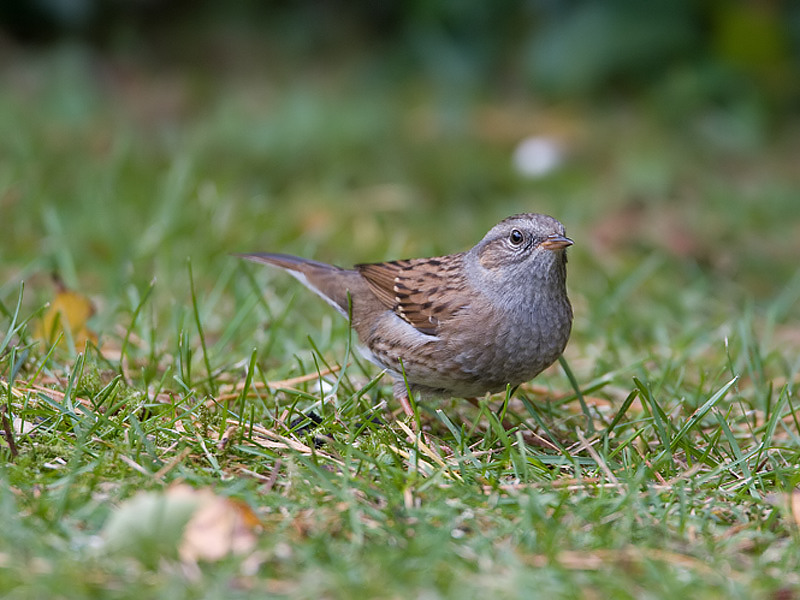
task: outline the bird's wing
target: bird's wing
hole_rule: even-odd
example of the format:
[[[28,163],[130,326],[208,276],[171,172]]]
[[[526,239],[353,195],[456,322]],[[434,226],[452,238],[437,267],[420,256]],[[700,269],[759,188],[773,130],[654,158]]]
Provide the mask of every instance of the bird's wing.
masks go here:
[[[465,308],[467,304],[464,289],[465,281],[462,272],[462,254],[439,258],[404,260],[383,263],[359,264],[354,267],[367,282],[370,289],[380,302],[422,333],[434,336],[438,334],[440,325]]]

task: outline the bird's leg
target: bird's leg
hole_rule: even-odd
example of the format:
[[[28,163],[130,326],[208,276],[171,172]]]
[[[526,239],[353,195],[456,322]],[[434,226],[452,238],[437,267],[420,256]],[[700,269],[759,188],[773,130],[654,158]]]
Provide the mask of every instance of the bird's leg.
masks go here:
[[[410,401],[410,392],[404,380],[395,380],[393,387],[393,396],[400,404],[404,414],[411,420],[411,429],[417,432],[419,423]]]
[[[414,420],[415,415],[409,399],[409,391],[404,381],[402,380],[394,381],[393,388],[393,393],[394,397],[400,404],[405,415],[412,418]]]
[[[400,396],[396,396],[396,398],[401,405],[402,408],[405,415],[413,419],[414,417],[414,412],[409,400],[408,394],[404,394]]]

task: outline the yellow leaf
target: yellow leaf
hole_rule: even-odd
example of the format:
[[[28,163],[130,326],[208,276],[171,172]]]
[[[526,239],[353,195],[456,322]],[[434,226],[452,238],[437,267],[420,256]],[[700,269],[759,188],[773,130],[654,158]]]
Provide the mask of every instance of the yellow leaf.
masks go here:
[[[58,288],[56,295],[34,330],[34,336],[48,346],[53,344],[61,333],[62,335],[60,344],[66,344],[66,339],[71,336],[76,349],[81,349],[88,339],[97,343],[97,337],[87,326],[87,321],[94,314],[94,309],[90,300],[81,294],[67,289],[57,282]]]

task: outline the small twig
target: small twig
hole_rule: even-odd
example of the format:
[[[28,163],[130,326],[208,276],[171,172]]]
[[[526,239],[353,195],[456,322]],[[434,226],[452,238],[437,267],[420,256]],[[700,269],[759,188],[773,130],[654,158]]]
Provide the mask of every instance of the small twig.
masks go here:
[[[262,493],[268,493],[272,490],[277,480],[279,473],[280,469],[282,465],[280,458],[278,458],[275,463],[270,473],[269,478],[265,484],[262,488]]]
[[[0,412],[2,416],[2,423],[5,436],[12,458],[16,458],[18,455],[18,450],[14,438],[14,434],[7,415],[5,407]]]
[[[249,469],[242,467],[238,470],[242,474],[260,481],[265,482],[265,485],[269,483],[271,476],[266,476]]]
[[[649,460],[639,448],[635,444],[631,444],[631,445],[643,461],[647,467],[651,469],[654,475],[659,481],[661,485],[668,486],[667,482],[659,472],[655,470],[652,464]]]

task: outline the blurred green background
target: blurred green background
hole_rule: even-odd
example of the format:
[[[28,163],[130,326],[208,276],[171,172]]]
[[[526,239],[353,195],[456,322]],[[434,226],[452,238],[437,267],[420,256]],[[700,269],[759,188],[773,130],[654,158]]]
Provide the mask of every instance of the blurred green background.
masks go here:
[[[0,296],[13,306],[21,279],[26,281],[25,303],[36,309],[52,296],[51,271],[96,301],[95,330],[111,338],[155,277],[154,307],[163,313],[189,302],[186,260],[191,257],[198,294],[208,300],[209,329],[220,329],[250,288],[228,286],[243,273],[232,252],[262,250],[290,252],[340,264],[452,252],[470,247],[497,221],[517,211],[547,212],[562,220],[577,244],[571,252],[569,285],[577,314],[574,353],[586,355],[591,341],[619,337],[635,347],[661,340],[657,328],[713,328],[752,304],[783,297],[782,321],[795,310],[800,234],[800,3],[788,1],[659,1],[349,2],[27,1],[10,1],[0,5]],[[328,310],[316,300],[297,297],[296,306],[315,315]],[[607,319],[624,307],[630,326]],[[523,141],[534,139],[534,158],[522,156]],[[252,331],[243,326],[237,338],[245,345]]]

